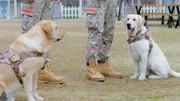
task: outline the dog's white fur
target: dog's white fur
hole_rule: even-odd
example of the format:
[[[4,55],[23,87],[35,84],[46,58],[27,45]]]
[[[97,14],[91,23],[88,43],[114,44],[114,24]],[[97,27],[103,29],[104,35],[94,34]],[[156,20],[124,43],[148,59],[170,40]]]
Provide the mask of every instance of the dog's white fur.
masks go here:
[[[47,53],[53,42],[59,41],[59,40],[63,38],[64,34],[64,33],[59,31],[56,24],[52,21],[48,20],[44,20],[39,22],[34,26],[26,33],[19,36],[9,47],[18,52],[23,52],[36,51],[40,53]],[[23,85],[27,95],[28,101],[36,101],[43,100],[43,98],[38,95],[36,90],[37,88],[37,75],[39,70],[43,67],[45,59],[41,56],[42,57],[34,57],[25,59],[19,66],[19,72],[21,76],[22,82],[23,80]],[[7,101],[13,101],[15,100],[12,95],[16,91],[21,87],[21,85],[19,81],[15,75],[12,69],[9,65],[0,63],[0,86],[3,88]]]
[[[133,79],[145,80],[147,75],[150,79],[155,79],[168,78],[168,74],[169,75],[176,77],[180,77],[180,73],[178,73],[172,70],[169,65],[167,60],[163,52],[153,40],[151,36],[150,39],[153,45],[152,49],[149,54],[148,52],[150,48],[149,45],[150,43],[151,42],[146,39],[143,39],[130,44],[129,43],[129,48],[133,58],[134,70],[134,75],[130,78]],[[131,37],[136,36],[136,35],[139,30],[143,30],[138,34],[144,34],[146,33],[148,29],[144,26],[144,22],[145,22],[144,18],[138,15],[134,14],[128,14],[126,18],[127,31],[128,37]],[[150,73],[151,70],[154,73]]]

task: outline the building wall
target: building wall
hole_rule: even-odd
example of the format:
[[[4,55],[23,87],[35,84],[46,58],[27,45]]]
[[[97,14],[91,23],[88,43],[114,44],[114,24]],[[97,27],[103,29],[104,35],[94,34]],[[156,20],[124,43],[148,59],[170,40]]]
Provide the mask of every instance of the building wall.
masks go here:
[[[21,15],[21,11],[20,13],[23,3],[22,5],[22,0],[18,0],[16,6],[14,0],[9,0],[9,2],[6,0],[0,0],[0,18],[2,18],[3,14],[4,13],[6,17],[14,18],[15,17],[20,17]],[[15,14],[16,9],[17,11]]]
[[[82,0],[82,16],[86,16],[85,7],[86,9],[86,3],[87,5],[86,0]]]

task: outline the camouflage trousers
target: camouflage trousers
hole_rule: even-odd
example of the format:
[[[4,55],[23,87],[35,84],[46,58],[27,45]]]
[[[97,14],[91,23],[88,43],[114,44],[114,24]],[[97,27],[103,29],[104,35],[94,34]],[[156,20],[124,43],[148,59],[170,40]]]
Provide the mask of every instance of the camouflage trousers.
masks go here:
[[[117,0],[88,0],[87,5],[86,11],[87,15],[86,24],[88,28],[88,36],[87,45],[86,58],[87,62],[91,60],[93,58],[97,60],[101,60],[105,59],[109,57],[109,50],[110,50],[114,35],[114,31],[115,23],[116,16]]]
[[[35,0],[35,2],[30,4],[27,0],[24,0],[23,5],[23,9],[26,9],[24,10],[30,12],[31,10],[33,14],[29,14],[25,13],[22,12],[22,23],[21,21],[22,25],[21,23],[22,27],[21,25],[22,29],[22,33],[25,33],[26,32],[34,25],[39,21],[44,19],[51,20],[52,20],[52,16],[53,6],[54,3],[53,0]]]

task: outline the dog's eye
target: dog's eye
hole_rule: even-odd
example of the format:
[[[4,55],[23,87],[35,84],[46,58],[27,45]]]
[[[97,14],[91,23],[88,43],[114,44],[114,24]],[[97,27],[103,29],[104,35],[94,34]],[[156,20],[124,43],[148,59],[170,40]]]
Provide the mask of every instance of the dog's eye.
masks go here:
[[[133,21],[136,21],[136,19],[133,19]]]
[[[129,20],[129,19],[130,18],[126,19]]]

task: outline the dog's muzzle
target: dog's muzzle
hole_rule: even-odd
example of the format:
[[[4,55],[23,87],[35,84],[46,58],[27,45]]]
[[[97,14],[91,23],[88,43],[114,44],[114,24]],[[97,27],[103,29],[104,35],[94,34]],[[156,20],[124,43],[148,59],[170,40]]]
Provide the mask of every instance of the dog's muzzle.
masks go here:
[[[130,23],[127,23],[128,34],[130,34],[134,31],[135,27],[134,28],[130,28],[132,27]]]

